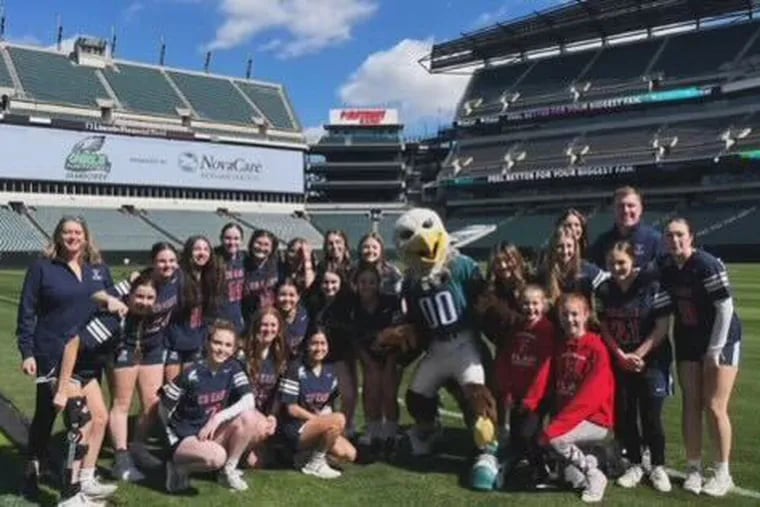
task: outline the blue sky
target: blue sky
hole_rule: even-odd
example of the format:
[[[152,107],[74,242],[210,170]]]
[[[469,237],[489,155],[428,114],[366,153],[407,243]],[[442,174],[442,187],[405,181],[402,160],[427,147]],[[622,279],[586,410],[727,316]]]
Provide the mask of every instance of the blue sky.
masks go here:
[[[467,76],[430,76],[416,65],[416,60],[428,51],[431,43],[457,37],[461,32],[528,13],[552,5],[556,0],[193,0],[0,0],[4,4],[7,18],[6,39],[36,45],[54,45],[58,15],[64,27],[64,38],[72,38],[78,33],[110,38],[112,26],[118,36],[117,57],[142,62],[157,63],[161,36],[167,43],[167,66],[202,70],[205,51],[213,48],[211,72],[242,77],[249,55],[254,59],[253,78],[284,83],[304,127],[313,129],[325,122],[330,108],[343,105],[400,107],[402,118],[414,133],[425,133],[450,120],[452,111],[467,81]]]

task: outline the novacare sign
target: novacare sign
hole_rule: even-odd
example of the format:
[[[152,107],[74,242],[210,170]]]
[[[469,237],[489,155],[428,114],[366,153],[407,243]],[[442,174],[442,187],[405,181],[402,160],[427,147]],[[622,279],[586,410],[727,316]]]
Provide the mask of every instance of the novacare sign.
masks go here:
[[[303,153],[299,151],[255,146],[240,146],[83,132],[34,127],[0,125],[0,177],[54,181],[80,181],[135,185],[154,185],[178,187],[297,193],[303,192]]]

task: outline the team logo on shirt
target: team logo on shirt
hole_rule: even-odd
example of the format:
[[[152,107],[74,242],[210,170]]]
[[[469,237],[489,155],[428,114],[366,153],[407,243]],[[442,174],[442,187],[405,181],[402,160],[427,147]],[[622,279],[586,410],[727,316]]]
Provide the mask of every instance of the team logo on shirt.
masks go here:
[[[97,268],[93,268],[95,269],[92,269],[92,280],[95,281],[103,281],[103,276],[101,270]]]

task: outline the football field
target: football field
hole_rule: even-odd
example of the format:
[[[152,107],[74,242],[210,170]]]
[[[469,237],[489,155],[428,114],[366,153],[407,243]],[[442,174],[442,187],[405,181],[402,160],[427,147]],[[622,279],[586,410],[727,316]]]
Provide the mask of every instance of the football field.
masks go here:
[[[246,478],[252,488],[246,493],[231,493],[216,485],[212,477],[199,477],[191,480],[196,492],[186,496],[168,496],[163,491],[163,472],[150,477],[146,484],[122,485],[113,500],[114,505],[190,505],[207,506],[260,505],[309,505],[364,506],[387,505],[463,506],[511,504],[552,506],[581,503],[578,495],[569,492],[515,493],[475,493],[462,486],[466,469],[467,436],[454,412],[456,407],[448,400],[444,423],[447,427],[441,455],[422,461],[390,465],[382,463],[347,466],[342,478],[332,481],[321,481],[289,470],[247,471]],[[760,265],[735,264],[728,266],[739,313],[744,325],[744,338],[739,376],[731,407],[734,430],[733,477],[743,494],[733,494],[722,500],[694,496],[680,491],[680,481],[674,479],[674,491],[665,496],[644,485],[629,491],[611,484],[608,488],[604,503],[608,505],[652,506],[677,504],[688,505],[760,505],[760,354]],[[0,321],[6,337],[0,341],[0,391],[30,416],[33,405],[34,384],[20,373],[20,361],[14,336],[17,301],[23,276],[20,271],[1,271],[0,276]],[[25,505],[13,496],[19,485],[22,471],[22,461],[17,451],[0,435],[0,505]],[[680,399],[677,395],[666,404],[666,428],[668,440],[668,465],[675,470],[683,470],[684,458],[680,434]],[[42,505],[53,505],[57,500],[57,493],[46,488]],[[110,449],[107,445],[103,453],[102,466],[111,466]],[[710,455],[706,454],[705,463],[712,463]]]

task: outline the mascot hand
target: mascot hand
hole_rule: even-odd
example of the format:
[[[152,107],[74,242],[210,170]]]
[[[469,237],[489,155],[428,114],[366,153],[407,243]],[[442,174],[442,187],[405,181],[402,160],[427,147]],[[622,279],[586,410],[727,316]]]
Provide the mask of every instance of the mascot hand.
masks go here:
[[[477,417],[483,417],[495,422],[497,421],[497,411],[496,402],[492,394],[486,386],[478,384],[465,384],[464,389],[465,397],[472,408],[473,414]]]
[[[380,332],[373,346],[376,350],[385,352],[390,351],[397,351],[405,354],[418,348],[420,344],[420,339],[413,324],[404,324],[397,326],[388,328]]]

